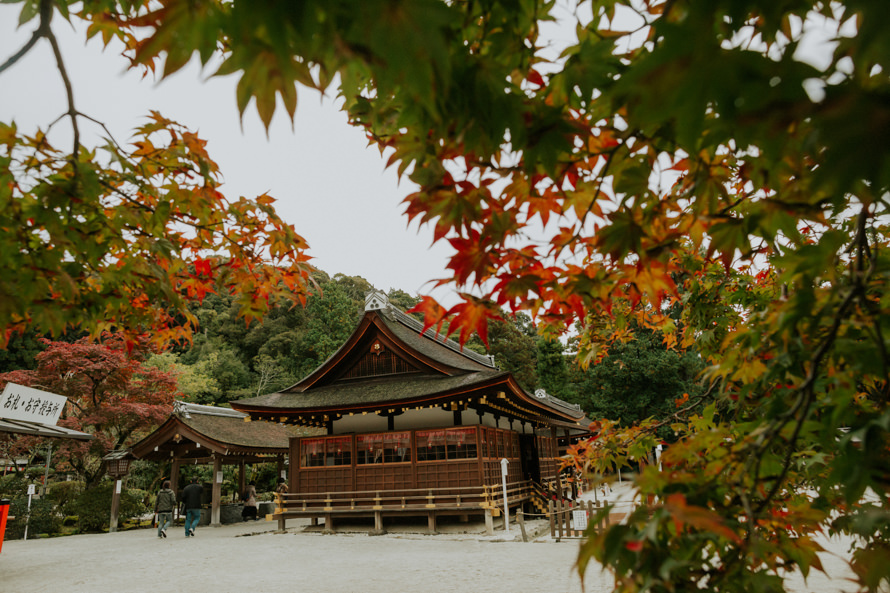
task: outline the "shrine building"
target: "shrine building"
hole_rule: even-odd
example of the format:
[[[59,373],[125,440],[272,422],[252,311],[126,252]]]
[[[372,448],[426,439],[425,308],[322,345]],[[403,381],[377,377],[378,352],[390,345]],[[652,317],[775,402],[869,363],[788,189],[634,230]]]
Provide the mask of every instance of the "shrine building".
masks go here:
[[[322,518],[331,530],[335,519],[351,516],[375,517],[375,530],[383,532],[383,517],[408,514],[428,516],[431,532],[439,515],[485,515],[487,526],[504,508],[502,466],[506,466],[506,500],[510,508],[520,506],[558,479],[559,442],[587,432],[589,423],[581,409],[539,390],[533,394],[524,390],[508,372],[498,369],[492,357],[476,353],[438,334],[391,304],[383,293],[373,292],[366,296],[365,313],[354,332],[336,353],[298,383],[279,392],[231,402],[231,406],[257,420],[322,428],[325,435],[290,438],[289,450],[289,491],[275,515],[282,527],[288,517]]]

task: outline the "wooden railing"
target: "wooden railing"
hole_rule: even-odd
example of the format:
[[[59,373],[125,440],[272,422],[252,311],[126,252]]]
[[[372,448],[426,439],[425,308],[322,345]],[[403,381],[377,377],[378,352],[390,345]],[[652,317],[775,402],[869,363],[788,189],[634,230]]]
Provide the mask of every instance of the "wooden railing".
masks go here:
[[[330,513],[353,513],[383,511],[450,511],[491,509],[496,516],[503,507],[503,487],[484,485],[471,487],[428,488],[391,490],[377,490],[342,492],[276,494],[276,514],[299,515],[316,515]],[[530,497],[532,493],[530,481],[508,483],[507,496],[509,505],[517,505]]]

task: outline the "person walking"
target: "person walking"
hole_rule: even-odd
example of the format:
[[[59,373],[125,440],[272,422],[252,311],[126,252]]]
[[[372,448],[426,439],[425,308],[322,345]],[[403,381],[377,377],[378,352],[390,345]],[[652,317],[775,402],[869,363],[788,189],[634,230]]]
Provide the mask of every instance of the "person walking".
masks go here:
[[[242,512],[242,520],[246,521],[250,519],[257,520],[258,503],[256,497],[257,495],[255,487],[255,483],[251,481],[248,486],[242,497],[244,502],[244,506]]]
[[[181,503],[185,516],[185,533],[186,537],[195,536],[195,530],[201,517],[201,505],[203,490],[202,486],[198,482],[198,477],[192,477],[191,482],[183,490],[181,496]]]
[[[170,487],[170,480],[165,480],[156,497],[155,512],[158,516],[158,538],[167,538],[166,529],[172,523],[173,511],[176,505],[176,496],[174,492]]]

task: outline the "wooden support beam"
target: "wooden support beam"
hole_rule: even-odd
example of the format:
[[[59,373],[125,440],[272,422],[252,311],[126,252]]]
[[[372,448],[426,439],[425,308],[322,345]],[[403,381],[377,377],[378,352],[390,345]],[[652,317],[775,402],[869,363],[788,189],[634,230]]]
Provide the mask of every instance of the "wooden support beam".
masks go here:
[[[210,526],[221,526],[220,518],[221,496],[221,479],[218,479],[221,472],[222,464],[219,456],[214,456],[213,463],[213,469],[211,478],[212,482],[212,496],[211,517]]]
[[[430,535],[436,534],[436,514],[433,510],[428,513],[428,530]]]
[[[375,511],[374,516],[375,525],[374,526],[374,530],[371,535],[381,535],[385,533],[382,520],[382,515],[381,511]]]
[[[243,492],[245,492],[247,480],[246,479],[246,470],[245,463],[244,459],[241,459],[239,465],[239,475],[238,492],[237,490],[239,500]]]

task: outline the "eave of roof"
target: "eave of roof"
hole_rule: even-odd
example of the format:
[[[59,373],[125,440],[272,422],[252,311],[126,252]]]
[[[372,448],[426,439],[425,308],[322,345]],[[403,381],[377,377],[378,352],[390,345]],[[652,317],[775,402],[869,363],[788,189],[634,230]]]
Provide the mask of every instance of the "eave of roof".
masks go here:
[[[178,434],[180,440],[187,439],[198,444],[207,451],[223,455],[240,454],[282,454],[287,452],[290,437],[306,435],[306,429],[297,427],[280,425],[275,423],[247,421],[247,416],[233,410],[221,409],[229,413],[221,414],[195,412],[195,408],[190,408],[190,414],[174,413],[158,428],[131,448],[136,457],[148,459],[158,457],[157,452],[163,448],[163,456],[169,455],[169,448],[179,442],[174,440]]]
[[[300,393],[279,392],[248,399],[229,402],[235,409],[247,412],[259,410],[268,411],[276,410],[284,412],[289,410],[297,412],[315,411],[328,409],[369,408],[383,405],[427,398],[478,389],[505,379],[510,375],[506,371],[490,370],[453,376],[421,374],[405,374],[350,381],[343,381],[319,387]]]
[[[21,434],[51,438],[62,438],[78,440],[91,440],[95,438],[94,435],[55,425],[51,425],[22,420],[12,419],[0,419],[0,433],[6,433]]]

